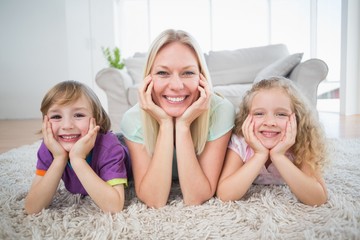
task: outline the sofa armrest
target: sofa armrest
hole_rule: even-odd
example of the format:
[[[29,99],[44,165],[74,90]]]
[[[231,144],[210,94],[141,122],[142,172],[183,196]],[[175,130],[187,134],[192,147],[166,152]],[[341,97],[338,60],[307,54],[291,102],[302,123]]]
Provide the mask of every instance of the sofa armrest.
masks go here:
[[[97,84],[105,93],[107,97],[108,105],[108,112],[111,122],[111,129],[115,132],[119,132],[121,119],[125,111],[129,109],[130,105],[127,96],[127,90],[133,83],[132,79],[126,71],[126,69],[120,70],[113,68],[105,68],[98,72],[96,76],[95,80]]]
[[[316,107],[317,99],[317,94],[318,86],[326,77],[328,73],[328,66],[323,60],[314,58],[306,61],[302,62],[295,67],[290,74],[289,78],[294,81],[303,94],[308,97],[309,101]]]

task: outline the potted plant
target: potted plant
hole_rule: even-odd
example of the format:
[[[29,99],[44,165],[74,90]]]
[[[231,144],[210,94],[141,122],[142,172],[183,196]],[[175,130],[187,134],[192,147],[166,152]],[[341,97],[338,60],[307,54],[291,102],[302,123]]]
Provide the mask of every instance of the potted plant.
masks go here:
[[[102,51],[109,64],[109,66],[115,68],[119,69],[123,69],[125,65],[122,58],[121,57],[120,49],[117,47],[116,47],[112,50],[111,51],[109,47],[106,48],[102,47]]]

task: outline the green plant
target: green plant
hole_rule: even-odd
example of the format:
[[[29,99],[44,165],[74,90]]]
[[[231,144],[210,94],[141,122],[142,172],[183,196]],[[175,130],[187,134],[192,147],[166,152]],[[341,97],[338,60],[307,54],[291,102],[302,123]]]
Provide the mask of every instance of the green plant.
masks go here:
[[[109,47],[106,48],[102,47],[102,51],[109,64],[110,67],[113,67],[119,69],[123,69],[125,65],[122,59],[121,58],[120,49],[117,47],[116,47],[111,51]]]

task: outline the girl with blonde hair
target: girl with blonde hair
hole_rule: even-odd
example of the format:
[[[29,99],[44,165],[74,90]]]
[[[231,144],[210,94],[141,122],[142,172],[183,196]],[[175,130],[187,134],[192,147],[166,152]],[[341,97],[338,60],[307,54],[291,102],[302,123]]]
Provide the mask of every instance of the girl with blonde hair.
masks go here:
[[[235,129],[230,141],[224,165],[217,190],[217,196],[224,201],[241,199],[253,183],[258,184],[287,184],[298,199],[305,204],[312,205],[319,205],[327,202],[327,191],[321,172],[327,157],[325,136],[317,117],[316,111],[290,80],[280,77],[274,77],[257,82],[245,95],[240,105],[235,122]]]

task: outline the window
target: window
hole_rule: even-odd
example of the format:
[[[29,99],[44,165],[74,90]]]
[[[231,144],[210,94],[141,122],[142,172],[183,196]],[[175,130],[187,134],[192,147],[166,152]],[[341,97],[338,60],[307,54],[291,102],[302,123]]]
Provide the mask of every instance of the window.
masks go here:
[[[117,7],[117,44],[125,57],[131,56],[136,52],[146,52],[153,39],[162,31],[168,28],[183,29],[189,32],[196,38],[204,52],[212,50],[234,49],[280,43],[286,44],[290,53],[304,52],[303,60],[311,58],[321,58],[328,64],[330,70],[327,78],[319,87],[319,99],[338,99],[340,76],[340,48],[341,0],[235,0],[114,0]],[[330,110],[327,106],[331,106],[332,111],[339,111],[339,107],[328,101],[318,103],[319,110]]]
[[[330,112],[340,112],[340,101],[339,97],[340,85],[340,59],[341,51],[340,53],[341,45],[341,0],[317,0],[318,5],[317,18],[317,56],[326,62],[329,68],[328,77],[319,85],[318,92],[318,102],[317,106],[319,110]]]
[[[249,47],[260,46],[269,44],[269,20],[268,1],[266,0],[249,1],[227,0],[212,0],[212,18],[211,22],[212,34],[211,38],[213,42],[211,51],[212,50],[235,49]]]

